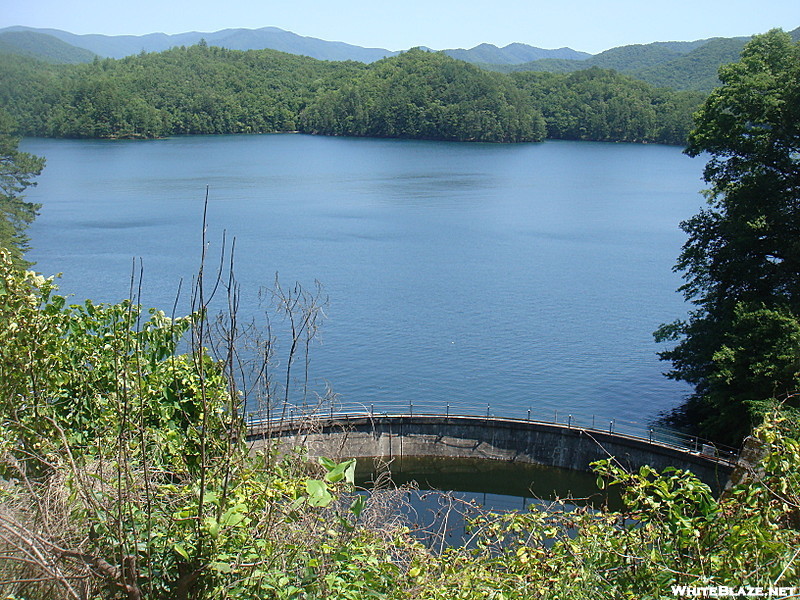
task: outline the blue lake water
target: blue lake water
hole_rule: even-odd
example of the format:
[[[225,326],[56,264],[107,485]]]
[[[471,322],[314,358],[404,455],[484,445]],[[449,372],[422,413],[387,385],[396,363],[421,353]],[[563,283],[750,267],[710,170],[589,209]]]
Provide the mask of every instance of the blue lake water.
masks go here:
[[[684,316],[688,308],[676,292],[681,278],[670,271],[685,237],[678,225],[702,206],[702,160],[688,158],[676,147],[572,142],[502,145],[313,137],[290,135],[182,137],[150,141],[23,140],[22,149],[47,157],[47,168],[27,197],[44,205],[30,232],[34,249],[28,256],[45,275],[62,271],[61,290],[80,298],[114,302],[129,295],[132,258],[141,259],[144,269],[142,304],[171,310],[181,278],[185,289],[199,265],[203,200],[209,186],[209,255],[218,256],[223,230],[236,239],[236,272],[242,287],[240,316],[258,315],[258,287],[272,285],[277,271],[283,284],[321,282],[330,299],[318,346],[313,347],[310,374],[316,390],[323,391],[326,381],[344,402],[376,407],[452,405],[456,409],[524,416],[526,412],[596,414],[644,422],[677,405],[689,389],[663,377],[651,333],[660,323]],[[188,312],[186,293],[179,302],[179,312]]]

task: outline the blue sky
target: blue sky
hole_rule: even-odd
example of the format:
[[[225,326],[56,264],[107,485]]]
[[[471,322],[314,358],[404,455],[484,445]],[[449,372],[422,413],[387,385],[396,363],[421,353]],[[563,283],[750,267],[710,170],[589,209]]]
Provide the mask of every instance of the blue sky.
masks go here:
[[[619,45],[671,40],[691,40],[717,36],[751,35],[779,26],[788,31],[800,26],[800,0],[498,0],[494,2],[462,0],[404,0],[391,2],[356,0],[139,0],[135,2],[116,2],[103,0],[0,0],[0,27],[15,25],[58,28],[76,33],[139,34],[158,32],[214,31],[225,28],[274,26],[308,36],[366,46],[399,50],[421,45],[436,49],[470,47],[486,42],[501,46],[517,41],[545,48],[568,47],[594,53]]]

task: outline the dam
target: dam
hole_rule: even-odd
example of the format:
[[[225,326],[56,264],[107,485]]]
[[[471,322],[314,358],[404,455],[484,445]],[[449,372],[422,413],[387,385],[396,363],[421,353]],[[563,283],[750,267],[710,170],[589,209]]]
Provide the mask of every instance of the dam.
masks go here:
[[[533,464],[589,472],[593,461],[613,457],[620,465],[631,471],[647,464],[660,471],[667,467],[690,471],[717,492],[722,490],[730,478],[737,461],[736,451],[693,438],[660,439],[654,430],[622,431],[613,420],[600,425],[593,416],[592,422],[569,415],[550,422],[529,418],[450,414],[449,407],[445,414],[415,414],[413,409],[400,413],[350,412],[310,413],[295,417],[293,412],[282,411],[280,418],[260,419],[251,417],[248,424],[248,439],[254,452],[268,444],[276,444],[279,448],[304,447],[311,458],[323,456],[334,459],[416,457],[465,458]]]

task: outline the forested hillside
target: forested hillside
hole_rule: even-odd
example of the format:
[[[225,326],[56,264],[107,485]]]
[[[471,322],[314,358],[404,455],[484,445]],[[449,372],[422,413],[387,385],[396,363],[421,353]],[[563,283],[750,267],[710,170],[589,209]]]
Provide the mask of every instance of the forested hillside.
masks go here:
[[[520,43],[513,43],[500,48],[492,44],[484,43],[469,49],[446,49],[441,52],[454,58],[475,64],[486,63],[497,65],[510,65],[545,59],[580,61],[589,58],[590,54],[574,50],[570,48],[544,49]]]
[[[17,119],[23,134],[58,137],[153,137],[177,134],[248,133],[296,130],[295,118],[302,106],[323,82],[334,85],[337,79],[365,67],[362,63],[330,63],[268,50],[241,52],[199,45],[157,53],[144,54],[119,60],[107,59],[72,67],[43,65],[21,59],[6,61],[0,66],[5,84],[0,92],[0,101]]]
[[[297,131],[322,134],[480,141],[530,141],[550,137],[593,140],[670,143],[684,143],[693,112],[701,100],[700,96],[655,89],[632,79],[608,71],[594,70],[584,74],[535,76],[493,74],[447,56],[417,49],[368,65],[356,62],[329,62],[267,50],[237,51],[200,44],[156,53],[145,53],[119,60],[106,59],[80,65],[51,65],[20,56],[5,55],[0,62],[0,104],[18,121],[20,134],[51,137],[94,138],[148,138],[180,134],[251,133]]]
[[[537,72],[570,73],[592,67],[612,69],[658,87],[666,87],[676,90],[686,90],[707,93],[720,84],[717,74],[720,67],[737,61],[742,50],[749,39],[745,37],[730,38],[715,38],[690,42],[658,42],[615,47],[581,61],[553,58],[547,58],[513,65],[503,64],[481,64],[482,68],[506,73],[533,71]],[[794,41],[800,40],[800,27],[789,33]]]
[[[512,74],[512,78],[518,87],[526,92],[534,105],[541,108],[547,127],[547,137],[554,139],[638,142],[682,143],[692,124],[692,115],[704,98],[704,94],[658,89],[613,71],[595,67],[566,75],[529,72]]]
[[[96,55],[88,50],[71,45],[52,36],[31,31],[2,31],[0,35],[0,54],[15,54],[26,56],[53,63],[65,63],[70,64],[91,62]]]
[[[540,112],[513,84],[509,78],[484,72],[477,68],[439,53],[430,53],[416,49],[397,57],[383,60],[338,87],[316,96],[301,115],[301,130],[321,134],[379,137],[405,137],[431,139],[503,142],[534,141],[543,139],[545,131],[544,122]]]
[[[687,90],[709,92],[720,83],[716,75],[720,66],[737,60],[747,38],[716,38],[697,42],[671,43],[656,42],[651,44],[622,46],[605,51],[580,62],[560,59],[543,59],[515,65],[481,65],[485,68],[505,72],[530,72],[570,73],[593,67],[612,69],[658,87],[667,87],[677,90]]]

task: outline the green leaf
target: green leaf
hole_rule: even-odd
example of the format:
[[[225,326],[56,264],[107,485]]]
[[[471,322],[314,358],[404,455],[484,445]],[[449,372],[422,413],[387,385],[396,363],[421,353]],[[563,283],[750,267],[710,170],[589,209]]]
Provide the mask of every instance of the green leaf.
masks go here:
[[[310,479],[306,481],[306,489],[309,496],[308,501],[309,505],[319,507],[324,507],[329,505],[333,499],[332,495],[330,494],[324,481]]]
[[[189,554],[188,553],[183,546],[183,544],[179,543],[175,543],[173,546],[173,550],[176,552],[186,560],[190,560]]]
[[[230,563],[224,562],[213,562],[210,566],[211,569],[218,572],[227,574],[232,572],[232,567]]]
[[[235,527],[244,521],[246,517],[245,511],[247,510],[246,505],[238,504],[225,512],[220,518],[220,525],[223,527]]]
[[[319,460],[320,464],[329,471],[330,471],[337,467],[338,463],[326,457],[320,457]]]
[[[363,511],[366,505],[366,500],[365,496],[360,495],[351,503],[350,510],[358,519]]]
[[[354,483],[354,478],[355,466],[356,462],[355,459],[351,459],[335,465],[324,477],[325,481],[333,483],[346,479],[348,483]]]
[[[209,534],[215,539],[219,536],[220,526],[219,522],[213,517],[205,517],[204,522],[205,526]]]

